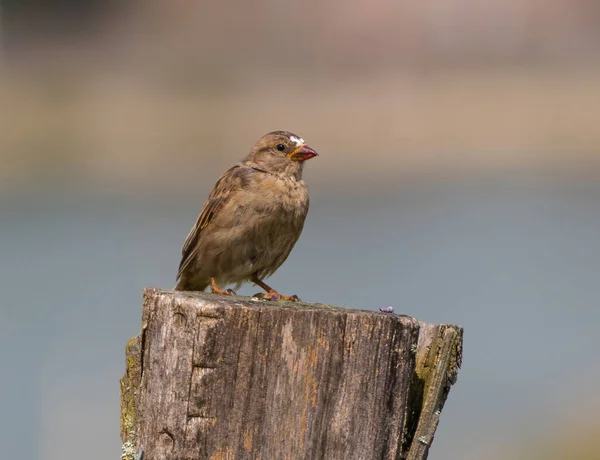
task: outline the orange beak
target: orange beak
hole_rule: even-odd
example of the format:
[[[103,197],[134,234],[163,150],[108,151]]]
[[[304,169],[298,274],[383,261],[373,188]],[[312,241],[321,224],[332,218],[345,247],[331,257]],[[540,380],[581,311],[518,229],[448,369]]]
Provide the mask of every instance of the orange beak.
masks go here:
[[[304,161],[312,158],[319,155],[317,152],[308,146],[304,144],[302,144],[289,154],[288,153],[288,158],[294,161]]]

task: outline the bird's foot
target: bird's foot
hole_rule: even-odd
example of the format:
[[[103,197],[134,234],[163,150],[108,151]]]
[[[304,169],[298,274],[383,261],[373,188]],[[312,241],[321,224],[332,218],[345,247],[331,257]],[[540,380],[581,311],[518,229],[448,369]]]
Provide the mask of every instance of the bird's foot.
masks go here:
[[[222,289],[218,288],[220,289],[211,289],[211,293],[221,295],[237,295],[236,292],[231,289],[225,289],[227,290]]]
[[[220,288],[214,278],[211,278],[211,291],[213,294],[224,295],[236,295],[236,293],[231,289],[227,289],[225,290]]]
[[[272,301],[283,300],[288,301],[299,302],[302,300],[296,295],[287,296],[279,294],[276,290],[271,290],[267,293],[258,293],[253,296],[255,298]]]

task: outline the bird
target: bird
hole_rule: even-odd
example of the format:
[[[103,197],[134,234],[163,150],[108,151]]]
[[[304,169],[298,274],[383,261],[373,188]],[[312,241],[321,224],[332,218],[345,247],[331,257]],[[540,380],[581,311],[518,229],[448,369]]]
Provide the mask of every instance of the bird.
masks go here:
[[[309,207],[309,195],[308,188],[302,177],[305,162],[319,154],[299,136],[289,131],[273,131],[261,137],[243,160],[229,169],[219,178],[205,203],[195,224],[184,242],[175,291],[203,291],[209,286],[213,294],[229,295],[236,294],[232,289],[222,289],[224,285],[234,284],[236,289],[248,280],[267,292],[254,295],[261,299],[299,301],[298,295],[282,295],[263,281],[270,276],[285,262],[301,234]]]

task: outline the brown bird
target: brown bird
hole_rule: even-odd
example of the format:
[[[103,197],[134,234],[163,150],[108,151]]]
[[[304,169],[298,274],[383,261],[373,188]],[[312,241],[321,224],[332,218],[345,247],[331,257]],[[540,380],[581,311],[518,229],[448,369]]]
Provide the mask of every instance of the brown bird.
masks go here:
[[[273,274],[286,260],[302,231],[309,206],[308,188],[302,178],[304,162],[318,155],[316,151],[306,145],[303,139],[292,133],[284,131],[274,131],[262,137],[245,159],[225,172],[217,182],[204,206],[196,223],[185,241],[175,289],[186,291],[201,291],[210,285],[212,293],[230,295],[232,290],[224,290],[220,286],[235,284],[238,288],[243,282],[250,281],[267,291],[260,297],[271,300],[300,300],[297,296],[283,296],[262,281]]]

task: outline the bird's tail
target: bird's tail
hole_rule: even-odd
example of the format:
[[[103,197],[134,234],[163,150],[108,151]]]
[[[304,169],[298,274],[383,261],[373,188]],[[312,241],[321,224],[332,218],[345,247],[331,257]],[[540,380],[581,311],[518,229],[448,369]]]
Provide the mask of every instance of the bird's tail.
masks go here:
[[[178,281],[177,285],[174,288],[174,290],[179,291],[204,291],[208,286],[210,282],[206,281],[199,282],[198,280],[190,280],[182,276]]]

